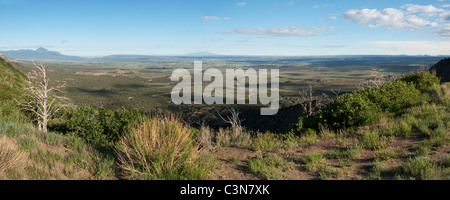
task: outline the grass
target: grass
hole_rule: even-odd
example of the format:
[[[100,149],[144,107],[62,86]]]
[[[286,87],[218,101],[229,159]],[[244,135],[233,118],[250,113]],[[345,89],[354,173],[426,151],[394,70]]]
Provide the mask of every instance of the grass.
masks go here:
[[[209,179],[209,172],[215,168],[213,159],[204,155],[195,141],[189,127],[178,120],[174,118],[150,118],[144,120],[139,124],[120,140],[120,147],[116,152],[119,162],[119,167],[122,172],[123,178],[130,179],[169,180],[194,180]]]
[[[107,177],[113,177],[115,172],[115,167],[116,161],[114,157],[109,156],[104,159],[99,158],[95,159],[100,161],[98,162],[96,162],[91,169],[91,170],[93,173],[95,179],[98,180],[105,180],[109,178]]]
[[[234,156],[231,157],[226,160],[231,163],[237,163],[238,161],[238,159]]]
[[[363,146],[368,149],[374,150],[383,149],[387,147],[389,142],[387,137],[383,136],[380,136],[378,130],[372,130],[374,131],[367,130],[363,135],[361,141]]]
[[[375,154],[375,160],[380,161],[393,159],[391,158],[397,158],[398,156],[398,155],[395,151],[383,149],[376,151]]]
[[[26,158],[26,153],[20,150],[18,146],[15,143],[15,142],[8,138],[3,136],[0,136],[0,172],[5,170],[12,169],[17,169],[23,167],[25,163],[24,162]]]
[[[373,180],[380,180],[382,176],[383,175],[388,172],[390,171],[390,169],[387,165],[386,162],[381,161],[377,160],[376,159],[372,166],[369,172],[368,173],[368,179]]]
[[[359,155],[361,148],[360,146],[356,145],[356,146],[352,148],[336,149],[331,149],[324,155],[328,158],[333,159],[354,159]]]
[[[255,138],[253,142],[252,147],[255,151],[261,151],[265,150],[272,149],[279,146],[280,140],[278,135],[273,134],[269,133],[264,133],[266,134],[258,134],[256,138]]]
[[[429,158],[418,156],[420,157],[410,158],[408,162],[405,163],[400,166],[399,173],[397,174],[397,178],[402,179],[426,180],[437,180],[441,179],[441,173],[439,168],[437,164]]]
[[[55,166],[57,161],[58,162],[64,160],[64,157],[56,153],[47,151],[48,152],[42,151],[37,152],[39,153],[32,153],[30,156],[31,159],[39,163],[41,163],[47,166],[51,169],[53,169]]]
[[[22,150],[29,151],[30,151],[36,148],[38,145],[35,139],[27,137],[26,138],[22,138],[18,141],[20,145]]]
[[[266,155],[261,155],[255,158],[251,159],[248,160],[248,168],[249,172],[255,174],[264,179],[271,180],[281,180],[288,179],[288,177],[283,173],[285,170],[292,169],[294,165],[294,163],[289,161],[287,161],[280,156],[276,155],[272,155],[264,154]]]
[[[55,133],[43,133],[34,129],[33,127],[29,125],[10,122],[4,123],[0,119],[0,151],[0,179],[17,180],[48,180],[71,179],[97,179],[101,180],[108,179],[117,179],[115,172],[115,159],[110,156],[93,148],[82,139],[65,136]],[[66,149],[65,147],[72,147]]]
[[[87,146],[85,141],[81,138],[77,137],[70,137],[68,141],[66,146],[67,148],[76,150],[81,152],[85,150],[86,150]]]
[[[305,163],[305,167],[307,171],[314,172],[319,170],[320,169],[325,167],[326,165],[326,161],[327,161],[326,157],[321,154],[317,153],[311,153],[304,155],[303,162]]]

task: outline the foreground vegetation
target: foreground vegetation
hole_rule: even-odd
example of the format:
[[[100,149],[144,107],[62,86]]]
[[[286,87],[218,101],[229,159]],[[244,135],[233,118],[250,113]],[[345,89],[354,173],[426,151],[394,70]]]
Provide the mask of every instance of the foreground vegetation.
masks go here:
[[[28,180],[67,179],[109,180],[122,179],[177,180],[230,179],[348,179],[367,180],[389,179],[402,180],[448,180],[450,176],[450,115],[449,83],[441,85],[434,74],[427,72],[412,73],[382,85],[344,94],[320,108],[313,115],[305,115],[290,127],[279,133],[248,131],[241,127],[214,129],[205,125],[196,128],[171,115],[145,115],[134,109],[124,109],[114,111],[101,107],[73,107],[61,112],[49,125],[51,132],[45,133],[38,130],[32,120],[34,115],[23,111],[14,103],[13,99],[25,98],[21,86],[28,79],[8,62],[0,58],[1,76],[0,88],[2,92],[0,102],[0,179]]]

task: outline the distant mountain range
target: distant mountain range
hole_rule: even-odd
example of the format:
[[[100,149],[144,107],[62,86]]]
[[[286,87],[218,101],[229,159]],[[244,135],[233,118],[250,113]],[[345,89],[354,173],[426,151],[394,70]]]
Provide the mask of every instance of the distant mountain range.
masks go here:
[[[44,48],[41,47],[35,50],[28,50],[30,49],[24,50],[4,51],[0,51],[3,55],[9,58],[15,59],[18,60],[31,60],[35,61],[48,60],[69,61],[76,61],[84,59],[82,57],[74,56],[70,56],[64,55],[59,52],[55,51],[50,51]]]
[[[10,59],[28,61],[88,61],[111,62],[150,62],[155,59],[158,59],[166,56],[146,55],[112,55],[100,57],[91,58],[65,55],[59,52],[55,51],[51,51],[41,47],[37,48],[39,49],[33,50],[28,49],[22,50],[0,51],[0,55],[2,54],[6,57]],[[168,57],[181,57],[204,58],[228,58],[253,57],[255,56],[233,55],[222,55],[206,51],[202,52],[199,52],[182,55],[170,56]],[[350,58],[355,57],[378,57],[382,58],[389,57],[432,57],[427,55],[418,56],[398,55],[394,56],[380,55],[346,55],[344,56],[324,56],[327,57],[346,57]],[[322,57],[320,56],[310,56],[313,57]]]
[[[0,53],[9,58],[17,60],[36,61],[52,60],[55,61],[81,61],[89,59],[89,58],[74,56],[63,55],[62,53],[55,51],[51,51],[41,47],[37,48],[39,49],[33,50],[28,49],[22,50],[0,51]],[[146,61],[150,59],[159,57],[160,56],[142,55],[111,55],[108,56],[93,58],[93,60],[102,61]],[[220,56],[219,54],[215,54],[210,52],[198,52],[184,55],[182,56],[191,57],[201,57]]]

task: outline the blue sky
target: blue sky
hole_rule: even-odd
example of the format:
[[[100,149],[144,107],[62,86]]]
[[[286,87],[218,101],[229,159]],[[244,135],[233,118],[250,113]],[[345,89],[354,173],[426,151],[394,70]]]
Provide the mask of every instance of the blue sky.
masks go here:
[[[169,55],[180,55],[199,52],[208,52],[227,55],[353,55],[357,54],[388,55],[406,54],[411,55],[450,55],[450,0],[269,0],[141,0],[61,0],[0,0],[0,50],[34,49],[43,47],[70,55],[89,56],[100,56],[116,54]]]

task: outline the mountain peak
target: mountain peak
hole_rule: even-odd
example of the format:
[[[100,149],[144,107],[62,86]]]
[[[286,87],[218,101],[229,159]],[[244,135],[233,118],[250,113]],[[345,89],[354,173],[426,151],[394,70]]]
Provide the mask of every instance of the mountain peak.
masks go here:
[[[42,47],[39,47],[39,48],[35,50],[35,52],[40,53],[45,53],[50,52],[50,51]]]
[[[57,51],[50,51],[42,47],[40,47],[35,50],[31,50],[29,49],[25,50],[5,51],[0,51],[0,53],[3,53],[6,57],[19,60],[78,60],[82,59],[81,57],[73,56],[68,56],[64,55]]]

